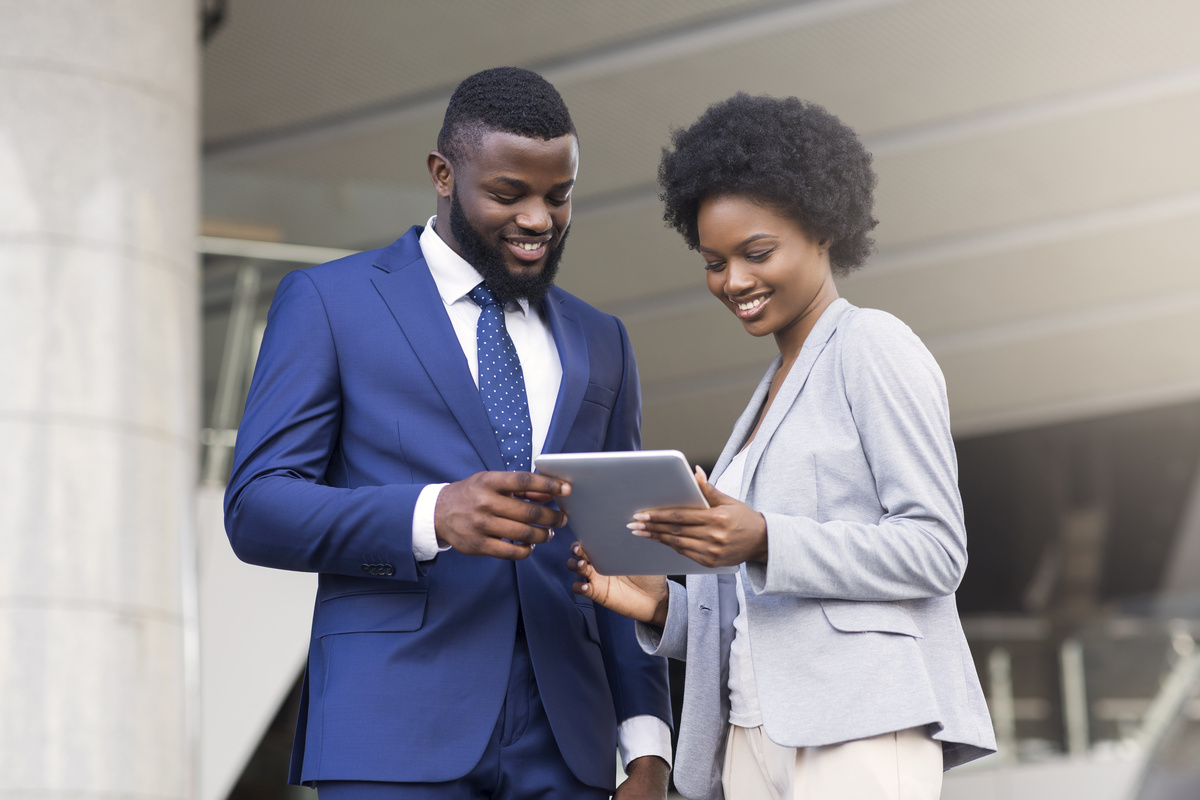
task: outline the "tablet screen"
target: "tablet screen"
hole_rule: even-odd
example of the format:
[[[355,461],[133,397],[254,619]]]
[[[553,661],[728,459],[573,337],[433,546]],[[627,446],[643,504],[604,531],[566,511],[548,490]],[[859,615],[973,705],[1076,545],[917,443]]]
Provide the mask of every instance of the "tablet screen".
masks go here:
[[[570,496],[558,499],[558,504],[568,514],[569,528],[583,545],[596,569],[607,575],[656,575],[734,572],[737,566],[712,568],[703,566],[660,542],[635,536],[626,526],[636,512],[655,508],[708,507],[686,459],[678,450],[654,450],[540,455],[535,460],[535,471],[568,481],[573,486]]]

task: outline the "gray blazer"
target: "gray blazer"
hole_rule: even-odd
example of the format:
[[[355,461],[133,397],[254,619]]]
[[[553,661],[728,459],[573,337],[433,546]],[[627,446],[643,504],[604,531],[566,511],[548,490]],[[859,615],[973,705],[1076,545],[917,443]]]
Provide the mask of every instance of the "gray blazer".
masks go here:
[[[925,725],[942,744],[946,769],[995,751],[995,742],[988,711],[958,617],[954,595],[967,563],[965,530],[943,377],[933,357],[910,329],[889,313],[855,307],[841,298],[824,310],[748,449],[742,491],[747,504],[763,513],[768,526],[769,560],[743,564],[751,649],[765,732],[778,744],[794,747],[825,745]],[[720,779],[728,717],[728,655],[737,603],[733,576],[689,575],[686,588],[672,581],[668,619],[662,634],[639,623],[638,638],[649,653],[687,660],[683,714],[675,766],[675,784],[688,798],[722,798]],[[714,482],[749,436],[781,359],[777,358],[759,385],[714,468]]]

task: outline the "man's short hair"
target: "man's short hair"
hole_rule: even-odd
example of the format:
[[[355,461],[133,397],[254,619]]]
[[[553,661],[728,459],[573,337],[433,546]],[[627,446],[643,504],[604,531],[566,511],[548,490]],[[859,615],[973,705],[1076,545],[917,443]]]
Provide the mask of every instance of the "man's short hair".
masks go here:
[[[517,67],[500,67],[482,71],[469,76],[460,83],[450,99],[437,142],[438,149],[451,163],[460,158],[468,158],[481,141],[484,132],[499,131],[545,140],[555,139],[569,134],[577,136],[569,111],[555,87],[535,72]]]

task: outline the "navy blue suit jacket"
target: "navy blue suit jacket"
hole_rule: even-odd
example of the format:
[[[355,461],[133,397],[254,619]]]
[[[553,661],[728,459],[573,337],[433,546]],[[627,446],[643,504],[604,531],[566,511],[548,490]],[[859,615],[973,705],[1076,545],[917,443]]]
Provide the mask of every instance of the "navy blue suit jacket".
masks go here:
[[[276,293],[238,436],[232,477],[225,499],[227,533],[238,557],[252,564],[320,573],[291,780],[444,781],[461,777],[477,763],[501,710],[520,608],[541,698],[565,761],[585,784],[613,787],[617,721],[648,713],[671,723],[664,660],[643,655],[630,623],[572,592],[567,550],[574,538],[568,528],[519,563],[446,551],[430,562],[417,563],[411,551],[413,505],[425,484],[457,481],[482,470],[504,470],[499,447],[465,359],[419,246],[416,226],[391,246],[286,275]],[[641,391],[627,334],[620,322],[555,287],[541,305],[559,350],[564,375],[543,452],[638,449]]]

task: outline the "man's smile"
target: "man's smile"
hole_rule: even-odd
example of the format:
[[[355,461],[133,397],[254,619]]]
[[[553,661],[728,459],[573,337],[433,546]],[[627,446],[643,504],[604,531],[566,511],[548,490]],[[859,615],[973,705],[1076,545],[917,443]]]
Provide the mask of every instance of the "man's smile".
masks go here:
[[[541,238],[515,237],[503,237],[503,240],[515,257],[521,261],[531,263],[540,260],[545,254],[551,237],[547,236]]]

